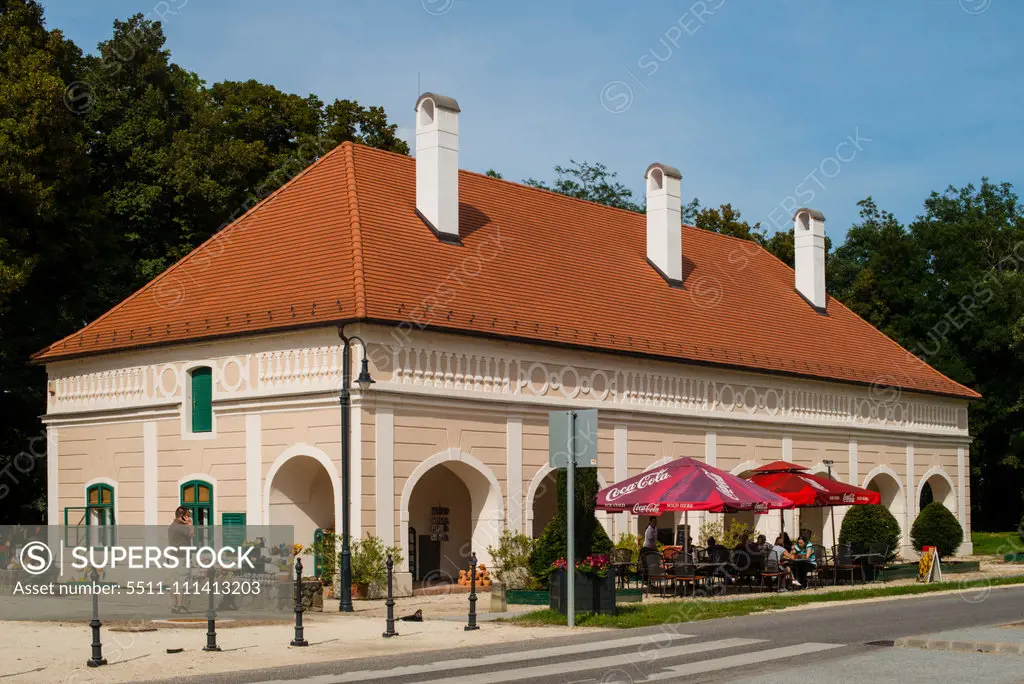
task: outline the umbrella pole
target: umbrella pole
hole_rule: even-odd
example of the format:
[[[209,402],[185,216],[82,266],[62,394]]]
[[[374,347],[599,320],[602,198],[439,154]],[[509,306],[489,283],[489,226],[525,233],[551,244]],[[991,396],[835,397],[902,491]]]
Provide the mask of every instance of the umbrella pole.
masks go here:
[[[836,537],[835,529],[834,510],[834,506],[830,506],[830,518],[832,535],[833,547],[838,546],[838,541]]]
[[[689,536],[688,513],[687,509],[684,513],[684,557],[689,561],[690,558],[689,553]]]

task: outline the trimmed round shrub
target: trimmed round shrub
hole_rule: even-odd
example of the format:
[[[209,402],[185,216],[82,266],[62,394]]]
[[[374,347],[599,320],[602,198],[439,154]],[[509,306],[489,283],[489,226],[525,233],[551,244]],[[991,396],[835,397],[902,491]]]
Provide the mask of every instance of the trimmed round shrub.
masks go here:
[[[841,526],[839,538],[840,544],[850,544],[855,553],[867,553],[870,545],[876,543],[885,543],[889,549],[889,560],[895,558],[900,543],[900,526],[896,519],[883,504],[871,504],[869,505],[854,505],[846,513]]]
[[[911,541],[914,547],[919,551],[925,546],[935,546],[938,550],[940,557],[953,556],[963,541],[963,529],[954,515],[940,502],[934,501],[923,508],[912,525],[911,534]]]

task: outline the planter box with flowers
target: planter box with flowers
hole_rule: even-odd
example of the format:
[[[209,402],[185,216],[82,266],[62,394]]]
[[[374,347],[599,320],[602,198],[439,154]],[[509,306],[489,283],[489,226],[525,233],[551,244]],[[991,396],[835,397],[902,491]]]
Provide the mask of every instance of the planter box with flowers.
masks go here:
[[[575,613],[591,612],[589,613],[616,615],[615,573],[607,555],[595,554],[577,562],[574,575],[575,589]],[[558,559],[552,566],[549,584],[549,607],[564,614],[568,613],[568,575],[567,562],[563,559]]]

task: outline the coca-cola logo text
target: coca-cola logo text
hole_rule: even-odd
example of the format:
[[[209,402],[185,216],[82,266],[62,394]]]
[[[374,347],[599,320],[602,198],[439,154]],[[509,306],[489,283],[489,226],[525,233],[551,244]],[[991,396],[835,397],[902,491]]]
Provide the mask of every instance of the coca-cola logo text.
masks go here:
[[[660,509],[658,504],[638,504],[633,505],[632,510],[633,514],[640,515],[648,514],[655,515],[660,515]]]
[[[712,480],[716,489],[726,497],[734,500],[738,498],[723,477],[716,473],[706,470],[704,470],[705,475]]]
[[[608,501],[614,501],[626,495],[661,482],[669,478],[668,470],[664,468],[651,473],[646,473],[637,480],[621,487],[612,487],[608,492],[607,497]]]

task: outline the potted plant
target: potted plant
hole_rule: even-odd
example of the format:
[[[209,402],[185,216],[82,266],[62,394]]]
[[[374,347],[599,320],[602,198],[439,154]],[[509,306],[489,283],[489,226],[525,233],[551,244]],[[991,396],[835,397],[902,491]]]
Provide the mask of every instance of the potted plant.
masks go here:
[[[399,567],[403,559],[400,546],[385,547],[381,538],[369,535],[366,539],[353,542],[351,550],[351,597],[360,599],[368,598],[371,593],[379,594],[385,589],[387,578],[386,557],[390,552],[395,568]]]
[[[576,613],[586,612],[615,615],[616,614],[614,569],[608,556],[603,554],[592,554],[577,562],[573,576],[575,594],[574,598]],[[564,614],[568,612],[568,563],[563,557],[553,563],[550,578],[550,608],[558,610]]]

